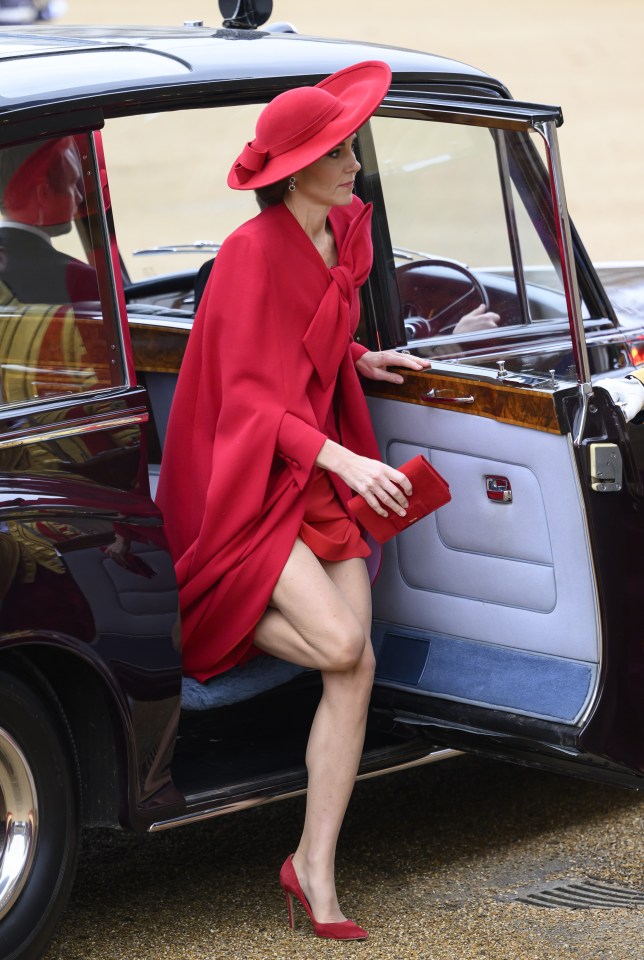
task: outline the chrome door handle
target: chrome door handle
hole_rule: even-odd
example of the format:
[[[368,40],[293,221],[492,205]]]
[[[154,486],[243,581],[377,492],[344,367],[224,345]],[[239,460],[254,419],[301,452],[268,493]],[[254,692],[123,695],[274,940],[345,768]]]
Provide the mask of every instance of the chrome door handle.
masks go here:
[[[485,481],[487,497],[491,501],[504,504],[513,502],[513,494],[510,481],[507,477],[495,475],[485,475]]]
[[[432,404],[441,405],[462,405],[474,403],[474,395],[462,396],[458,396],[450,395],[447,390],[439,390],[431,389],[426,393],[420,395],[421,401]]]

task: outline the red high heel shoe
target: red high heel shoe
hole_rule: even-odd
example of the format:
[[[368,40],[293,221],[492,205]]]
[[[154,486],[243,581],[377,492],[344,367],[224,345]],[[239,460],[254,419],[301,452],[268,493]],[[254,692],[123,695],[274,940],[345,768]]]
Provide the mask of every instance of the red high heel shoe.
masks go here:
[[[287,908],[290,929],[294,929],[294,921],[292,903],[292,897],[296,896],[304,908],[313,926],[314,931],[317,937],[339,940],[363,940],[368,938],[368,932],[350,920],[324,923],[319,923],[314,917],[309,903],[301,887],[292,862],[293,855],[289,855],[283,865],[280,872],[280,883],[286,895]]]

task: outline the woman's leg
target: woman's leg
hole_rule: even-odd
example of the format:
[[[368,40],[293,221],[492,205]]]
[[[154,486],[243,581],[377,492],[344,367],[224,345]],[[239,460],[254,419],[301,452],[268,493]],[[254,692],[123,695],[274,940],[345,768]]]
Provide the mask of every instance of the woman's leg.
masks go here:
[[[303,833],[294,857],[294,867],[318,922],[330,922],[344,919],[337,902],[334,878],[334,862],[337,839],[354,783],[363,744],[368,704],[373,680],[374,662],[370,639],[371,617],[370,585],[364,561],[358,559],[335,563],[320,563],[302,542],[298,541],[273,594],[274,609],[268,611],[256,630],[255,643],[272,654],[322,669],[323,693],[312,725],[306,756],[308,775],[307,807]]]
[[[363,623],[353,610],[350,585],[341,590],[326,570],[348,566],[365,571],[364,562],[358,559],[332,564],[322,563],[298,537],[276,585],[267,611],[257,625],[254,632],[254,644],[266,652],[300,665],[322,670],[346,670],[356,665],[365,647],[365,629]],[[371,604],[367,580],[367,602]]]
[[[294,865],[302,886],[309,898],[314,915],[321,922],[344,919],[336,897],[334,871],[336,843],[354,784],[363,747],[367,713],[373,681],[375,663],[371,643],[371,598],[369,581],[364,561],[358,560],[342,564],[328,564],[328,572],[362,623],[365,639],[364,651],[356,666],[347,671],[322,671],[323,694],[313,722],[307,749],[308,788],[305,822],[301,839],[294,857]]]

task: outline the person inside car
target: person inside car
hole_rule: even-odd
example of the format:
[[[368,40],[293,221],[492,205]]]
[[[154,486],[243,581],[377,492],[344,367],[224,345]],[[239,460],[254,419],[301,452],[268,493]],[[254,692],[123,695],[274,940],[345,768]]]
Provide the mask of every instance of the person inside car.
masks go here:
[[[110,358],[101,338],[95,336],[96,321],[95,314],[100,298],[96,271],[92,266],[56,248],[54,241],[70,232],[76,218],[84,212],[80,154],[74,137],[64,137],[0,149],[0,249],[0,390],[6,400],[14,402],[55,393],[75,392],[110,382]]]
[[[194,323],[180,373],[168,427],[157,494],[178,579],[182,612],[184,672],[202,682],[262,652],[322,672],[323,690],[307,746],[308,792],[304,829],[296,852],[285,861],[280,875],[292,924],[292,896],[300,900],[318,936],[343,940],[367,938],[368,932],[343,916],[336,896],[334,873],[336,843],[361,756],[374,667],[372,646],[370,582],[365,560],[371,552],[346,506],[352,490],[362,494],[377,512],[405,514],[412,488],[405,475],[382,462],[358,375],[401,383],[403,376],[387,367],[423,370],[429,362],[393,351],[372,352],[352,340],[359,318],[358,289],[368,275],[372,263],[371,209],[352,194],[359,165],[354,152],[354,134],[376,109],[390,86],[389,66],[371,60],[339,71],[315,86],[295,88],[274,98],[260,114],[254,140],[246,145],[227,178],[232,189],[254,190],[265,209],[234,232],[221,246]]]
[[[72,136],[5,148],[0,151],[0,211],[4,219],[0,223],[0,237],[4,247],[6,260],[0,278],[20,303],[58,304],[99,300],[96,272],[91,266],[56,249],[52,242],[54,238],[69,233],[83,201],[81,164],[76,144]]]

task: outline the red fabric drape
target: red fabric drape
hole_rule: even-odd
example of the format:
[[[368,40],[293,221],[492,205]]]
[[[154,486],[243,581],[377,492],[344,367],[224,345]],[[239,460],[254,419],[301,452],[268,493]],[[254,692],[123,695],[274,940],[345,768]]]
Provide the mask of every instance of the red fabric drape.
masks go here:
[[[351,206],[333,208],[329,217],[339,253],[338,265],[330,271],[305,233],[283,203],[269,208],[234,232],[221,247],[195,321],[180,373],[167,434],[157,498],[163,512],[180,588],[185,672],[202,681],[235,665],[248,655],[253,628],[262,615],[300,529],[308,485],[318,452],[328,436],[362,455],[380,458],[354,361],[364,350],[351,339],[359,318],[358,286],[367,278],[372,258],[370,232],[371,210],[355,198]],[[338,478],[330,475],[345,505],[351,492]]]

